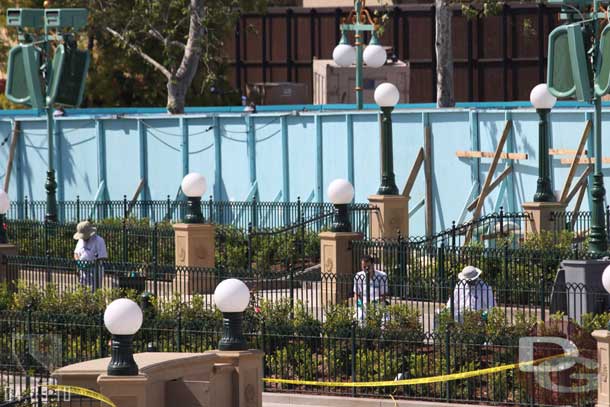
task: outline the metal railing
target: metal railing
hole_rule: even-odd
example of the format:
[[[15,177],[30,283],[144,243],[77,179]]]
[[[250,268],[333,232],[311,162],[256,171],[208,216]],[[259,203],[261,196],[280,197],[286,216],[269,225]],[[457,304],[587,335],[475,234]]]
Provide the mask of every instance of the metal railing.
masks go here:
[[[586,249],[588,240],[591,230],[591,211],[580,211],[576,212],[570,211],[564,211],[562,212],[553,212],[551,215],[552,232],[556,241],[570,239],[573,245],[581,249]],[[605,214],[606,235],[610,238],[610,206],[606,206]]]
[[[332,203],[302,202],[299,197],[295,202],[271,202],[259,201],[255,198],[251,201],[215,201],[211,197],[207,200],[202,200],[202,211],[206,221],[221,225],[230,225],[246,230],[250,224],[255,228],[278,228],[325,213],[333,212],[333,207]],[[123,200],[105,201],[85,201],[78,198],[73,201],[58,201],[58,215],[61,222],[65,223],[85,220],[100,221],[108,219],[135,219],[148,220],[152,223],[161,222],[179,222],[186,214],[187,200],[173,200],[168,196],[166,200],[136,201],[130,202],[125,195]],[[26,196],[25,200],[12,202],[8,215],[8,219],[42,221],[45,219],[46,201],[31,201]],[[367,206],[369,204],[354,204],[356,208]]]
[[[246,312],[244,323],[249,347],[265,351],[264,377],[331,382],[365,382],[428,377],[489,368],[514,363],[519,360],[519,337],[524,336],[545,336],[548,332],[528,323],[511,327],[495,317],[493,324],[475,320],[462,324],[445,325],[443,330],[427,334],[414,328],[413,324],[372,323],[360,324],[340,318],[340,312],[321,324],[316,324],[296,308],[297,317],[293,318],[279,309]],[[14,383],[29,379],[31,385],[47,381],[49,368],[30,358],[55,339],[60,350],[56,364],[63,365],[108,356],[109,333],[104,329],[102,314],[84,315],[50,315],[30,309],[22,312],[0,311],[0,355],[12,355],[23,362],[17,364],[0,366],[0,377],[16,376],[18,380],[5,380],[6,387],[16,387]],[[503,405],[555,405],[558,400],[573,406],[588,406],[595,402],[596,388],[578,393],[563,394],[532,386],[535,378],[531,373],[519,372],[519,377],[511,370],[485,374],[472,378],[439,383],[410,386],[357,388],[353,387],[327,387],[265,383],[265,391],[362,396],[387,396],[391,393],[395,398],[442,401],[497,403]],[[202,352],[216,347],[220,336],[221,317],[212,313],[204,314],[183,307],[170,314],[156,314],[146,309],[144,323],[134,339],[134,351],[185,352]],[[578,365],[566,373],[552,373],[555,379],[565,380],[575,373],[585,373],[595,377],[597,368],[595,342],[586,329],[576,340],[580,355],[590,359],[594,367]],[[558,355],[556,345],[546,346],[542,343],[536,346],[535,358]],[[33,342],[12,340],[15,338],[34,338]],[[551,323],[550,330],[559,328]]]

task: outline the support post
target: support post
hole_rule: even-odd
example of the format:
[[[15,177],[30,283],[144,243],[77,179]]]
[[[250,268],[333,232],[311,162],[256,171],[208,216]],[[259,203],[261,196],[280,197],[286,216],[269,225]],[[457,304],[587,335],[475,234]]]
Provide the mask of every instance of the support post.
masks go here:
[[[604,200],[606,193],[604,186],[602,167],[602,122],[601,97],[596,96],[594,100],[595,107],[593,124],[594,132],[595,162],[595,170],[591,192],[592,197],[591,220],[591,231],[589,243],[590,251],[594,253],[604,253],[607,249],[607,238],[605,225]]]
[[[322,305],[338,304],[353,297],[352,281],[354,272],[353,267],[353,259],[350,242],[354,240],[360,240],[364,237],[361,233],[348,232],[323,232],[319,234],[320,238],[321,267],[322,285]]]
[[[550,109],[536,109],[539,116],[539,133],[538,166],[539,176],[537,182],[537,190],[534,198],[534,202],[555,202],[556,200],[551,185],[549,170],[549,165],[548,120]]]
[[[177,285],[174,289],[184,294],[205,294],[213,292],[217,283],[214,269],[215,265],[215,245],[216,229],[214,224],[189,224],[181,223],[173,225],[175,233],[175,265],[178,267],[186,267],[190,269],[179,269],[174,283]]]

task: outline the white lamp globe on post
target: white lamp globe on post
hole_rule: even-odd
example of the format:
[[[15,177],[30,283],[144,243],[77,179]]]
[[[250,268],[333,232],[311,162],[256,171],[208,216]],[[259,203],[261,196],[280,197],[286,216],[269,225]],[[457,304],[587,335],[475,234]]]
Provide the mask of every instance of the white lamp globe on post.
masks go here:
[[[341,37],[339,44],[338,44],[333,51],[333,60],[338,66],[343,67],[349,67],[353,65],[356,61],[356,51],[354,47],[350,45],[346,35],[343,31]]]
[[[5,227],[6,215],[10,207],[10,200],[8,194],[4,190],[0,189],[0,244],[7,244],[8,240],[6,231]]]
[[[381,110],[380,132],[381,152],[381,183],[377,193],[379,195],[398,195],[399,191],[395,181],[395,175],[393,169],[393,148],[392,119],[391,115],[394,108],[399,101],[400,97],[400,93],[397,87],[390,83],[386,82],[379,85],[376,89],[374,95],[375,102],[380,106]]]
[[[554,106],[557,100],[548,90],[547,84],[543,83],[535,86],[530,93],[530,100],[532,104],[536,109],[539,116],[539,150],[538,148],[539,161],[538,170],[539,174],[536,192],[534,198],[534,202],[555,202],[556,200],[551,184],[550,178],[549,157],[548,151],[549,145],[548,120],[550,111]]]
[[[138,367],[133,357],[133,338],[140,328],[143,321],[143,314],[138,304],[131,300],[126,298],[122,298],[114,301],[106,308],[104,315],[104,323],[109,332],[112,334],[111,345],[111,360],[107,369],[107,374],[113,376],[128,376],[137,375],[139,371]]]
[[[610,294],[610,265],[605,268],[603,273],[602,276],[602,285],[606,291],[606,292]],[[610,330],[610,322],[609,320],[607,329]]]
[[[374,68],[379,68],[385,65],[387,61],[387,55],[386,51],[379,41],[376,34],[373,32],[369,45],[364,49],[363,56],[364,63],[368,66]]]
[[[243,314],[247,307],[250,301],[250,291],[244,282],[238,279],[228,279],[223,281],[216,287],[213,298],[216,306],[223,314],[223,335],[219,342],[219,350],[224,351],[236,351],[248,349],[248,344],[243,335],[242,322],[243,324]]]
[[[181,186],[182,192],[186,195],[188,200],[187,207],[187,212],[183,222],[193,224],[204,223],[204,220],[201,208],[201,198],[207,189],[207,182],[205,177],[198,173],[193,172],[186,175],[181,182]]]
[[[329,184],[327,191],[328,199],[334,204],[335,209],[334,216],[334,220],[330,230],[333,232],[352,232],[348,211],[348,204],[351,203],[354,197],[354,187],[350,182],[344,179],[336,179]]]

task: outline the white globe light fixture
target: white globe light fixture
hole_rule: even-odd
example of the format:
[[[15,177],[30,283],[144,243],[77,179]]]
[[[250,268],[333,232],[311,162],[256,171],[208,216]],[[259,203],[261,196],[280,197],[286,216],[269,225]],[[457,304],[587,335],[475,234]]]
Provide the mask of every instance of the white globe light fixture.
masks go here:
[[[133,357],[133,336],[137,333],[141,326],[143,321],[143,313],[139,306],[132,300],[125,298],[114,300],[106,309],[104,315],[104,323],[109,332],[112,334],[111,347],[111,360],[107,369],[107,374],[114,376],[128,376],[137,375],[139,370],[137,365]]]
[[[398,195],[398,188],[395,181],[395,175],[393,169],[393,146],[392,123],[392,112],[394,108],[398,103],[400,98],[400,93],[397,87],[391,83],[386,82],[379,85],[375,90],[374,96],[375,102],[381,107],[381,132],[380,136],[381,144],[381,163],[382,167],[381,182],[377,195]]]
[[[181,182],[181,186],[182,192],[186,195],[188,200],[187,207],[187,212],[183,223],[205,223],[201,209],[201,198],[207,189],[207,182],[205,177],[198,173],[193,172],[186,175]]]
[[[539,140],[538,159],[539,157],[537,188],[534,197],[534,202],[556,202],[556,197],[551,185],[550,174],[549,156],[548,152],[549,148],[548,120],[550,111],[554,106],[557,100],[549,91],[547,84],[543,83],[535,86],[530,93],[530,100],[532,104],[536,109],[539,116],[539,127],[538,132]]]
[[[242,325],[243,321],[243,313],[248,306],[250,299],[250,291],[244,282],[238,279],[227,279],[218,284],[213,295],[214,303],[223,314],[223,335],[219,343],[219,350],[224,351],[248,350],[248,344],[243,335]]]
[[[349,67],[356,63],[356,51],[354,47],[350,45],[346,35],[343,31],[339,44],[338,44],[333,51],[333,60],[338,66],[343,67]]]
[[[354,187],[350,182],[344,179],[336,179],[329,184],[327,191],[328,199],[334,204],[335,209],[334,216],[334,220],[330,230],[333,232],[351,232],[351,225],[348,212],[348,204],[351,203],[354,197]]]
[[[551,94],[546,83],[542,83],[535,86],[532,90],[530,94],[530,100],[533,106],[537,109],[552,109],[555,105],[557,101],[557,98]]]
[[[363,56],[364,63],[368,66],[374,68],[379,68],[385,65],[387,61],[387,55],[386,51],[383,46],[381,46],[375,33],[373,33],[371,40],[368,46],[364,49]]]
[[[610,265],[605,268],[603,273],[602,276],[602,285],[606,291],[610,294]]]
[[[4,190],[0,189],[0,244],[7,244],[8,240],[6,230],[5,228],[6,214],[10,208],[10,200],[8,194]]]
[[[381,84],[375,89],[374,96],[375,101],[381,108],[388,107],[394,108],[398,103],[400,98],[400,94],[398,88],[394,84],[387,82]]]

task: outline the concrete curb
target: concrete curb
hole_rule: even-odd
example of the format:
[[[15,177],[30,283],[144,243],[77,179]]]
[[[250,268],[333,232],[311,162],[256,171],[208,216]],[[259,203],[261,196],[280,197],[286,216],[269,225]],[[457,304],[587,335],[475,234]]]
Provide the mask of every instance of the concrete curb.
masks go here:
[[[297,394],[278,393],[263,393],[263,407],[279,407],[281,406],[288,407],[292,406],[297,407],[324,407],[328,406],[337,407],[413,407],[452,407],[473,406],[469,404],[453,404],[441,402],[429,402],[409,400],[400,400],[392,401],[389,397],[381,399],[324,396]],[[477,404],[477,407],[486,407],[482,405]]]

